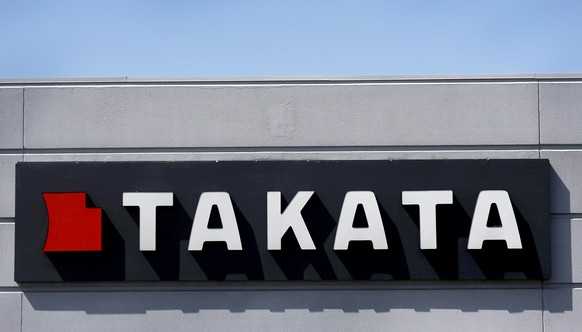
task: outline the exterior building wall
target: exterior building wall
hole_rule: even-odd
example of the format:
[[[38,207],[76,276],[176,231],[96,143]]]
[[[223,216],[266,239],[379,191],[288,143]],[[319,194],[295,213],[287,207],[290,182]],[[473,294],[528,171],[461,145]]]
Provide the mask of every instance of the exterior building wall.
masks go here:
[[[577,331],[582,325],[582,231],[582,117],[582,76],[524,76],[509,77],[365,78],[157,80],[121,78],[117,79],[44,81],[0,81],[0,331],[52,331],[267,330],[468,330]],[[552,168],[551,183],[552,278],[548,281],[420,282],[181,282],[21,283],[14,283],[15,166],[16,162],[60,161],[295,160],[455,159],[549,159]]]

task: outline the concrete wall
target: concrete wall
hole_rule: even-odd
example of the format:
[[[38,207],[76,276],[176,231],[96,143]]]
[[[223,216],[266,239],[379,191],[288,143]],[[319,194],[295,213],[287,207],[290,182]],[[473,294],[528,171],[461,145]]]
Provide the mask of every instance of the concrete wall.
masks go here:
[[[126,78],[85,81],[0,81],[0,331],[55,331],[266,330],[475,330],[550,331],[579,330],[582,324],[582,245],[577,239],[582,237],[582,119],[582,77],[543,77],[531,75],[514,77],[418,78],[365,78],[250,80],[134,80]],[[13,281],[14,233],[15,162],[24,161],[274,160],[327,159],[433,159],[548,158],[552,166],[552,279],[545,282],[479,282],[293,283],[115,283],[17,284]]]

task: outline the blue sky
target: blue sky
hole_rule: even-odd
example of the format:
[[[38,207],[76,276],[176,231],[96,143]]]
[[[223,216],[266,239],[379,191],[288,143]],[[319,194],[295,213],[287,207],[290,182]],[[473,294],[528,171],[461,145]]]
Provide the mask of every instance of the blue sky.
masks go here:
[[[107,1],[52,1],[0,0],[0,78],[58,77],[151,76],[260,76],[391,75],[490,74],[582,73],[582,0],[498,0],[476,1],[465,0],[357,1],[170,1]]]

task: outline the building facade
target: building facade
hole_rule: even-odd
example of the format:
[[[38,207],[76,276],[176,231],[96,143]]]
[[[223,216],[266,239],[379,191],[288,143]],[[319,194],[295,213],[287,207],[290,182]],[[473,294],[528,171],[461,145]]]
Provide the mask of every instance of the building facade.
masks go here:
[[[111,78],[80,80],[0,80],[0,331],[53,331],[266,330],[399,330],[418,331],[461,330],[578,331],[582,326],[582,247],[577,239],[582,238],[582,114],[582,76],[561,75],[526,75],[479,77],[386,77],[207,79],[153,79]],[[550,166],[551,277],[547,280],[496,280],[282,281],[169,281],[15,282],[16,164],[38,162],[214,161],[433,160],[548,159]]]

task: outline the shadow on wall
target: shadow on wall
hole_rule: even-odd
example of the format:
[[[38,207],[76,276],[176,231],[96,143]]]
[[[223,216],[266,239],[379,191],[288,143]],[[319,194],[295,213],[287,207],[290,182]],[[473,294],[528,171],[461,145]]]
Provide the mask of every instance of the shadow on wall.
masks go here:
[[[570,220],[566,223],[568,227],[563,227],[554,220],[552,220],[551,236],[552,277],[549,281],[564,282],[572,282],[572,233]],[[573,300],[576,289],[573,285],[554,285],[544,281],[544,291],[543,295],[544,303],[544,310],[551,312],[564,312],[573,310]],[[570,192],[564,182],[556,172],[553,167],[550,167],[550,184],[551,212],[560,211],[570,211]]]
[[[571,223],[567,221],[567,227],[563,227],[553,219],[552,227],[551,240],[552,274],[551,280],[563,282],[572,282],[573,271],[572,266],[572,236]],[[570,193],[567,187],[552,166],[550,169],[550,184],[551,212],[566,212],[570,211]]]
[[[570,192],[566,185],[562,180],[553,167],[550,167],[550,186],[551,208],[551,212],[569,212],[571,207],[570,204]]]
[[[271,312],[284,312],[288,310],[308,310],[312,312],[321,312],[325,310],[341,310],[345,312],[358,312],[364,310],[372,310],[376,312],[388,312],[392,310],[408,309],[417,312],[429,312],[433,310],[444,309],[459,310],[463,312],[477,312],[483,310],[503,310],[511,313],[542,309],[542,288],[496,289],[445,289],[363,290],[228,290],[227,286],[225,290],[201,291],[151,291],[107,292],[25,292],[25,301],[29,302],[35,311],[84,311],[89,314],[134,314],[166,310],[179,310],[185,313],[194,313],[205,310],[227,310],[231,312],[244,312],[250,310],[267,310]],[[565,299],[570,298],[569,306],[567,301],[554,304],[562,311],[571,310],[571,294],[563,294]]]

